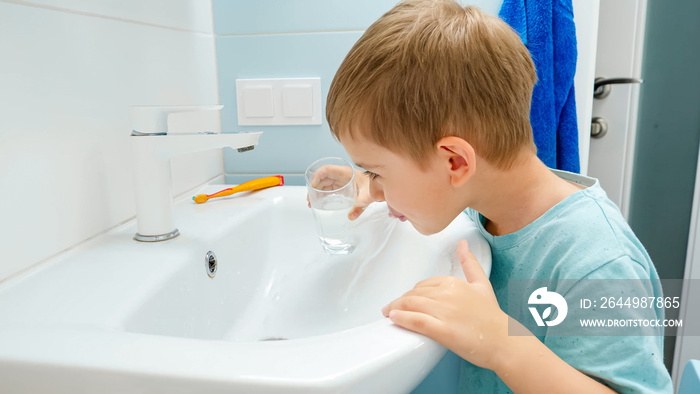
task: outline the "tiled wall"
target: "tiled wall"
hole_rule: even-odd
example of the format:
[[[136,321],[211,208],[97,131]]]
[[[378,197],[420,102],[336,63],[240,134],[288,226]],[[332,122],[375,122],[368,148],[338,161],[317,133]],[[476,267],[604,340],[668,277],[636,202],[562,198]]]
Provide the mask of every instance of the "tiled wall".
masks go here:
[[[135,216],[129,141],[130,126],[127,107],[133,105],[215,104],[218,100],[213,32],[210,2],[198,0],[105,0],[97,2],[74,0],[44,0],[18,1],[0,0],[0,281]],[[217,177],[223,178],[222,154],[217,151],[177,158],[173,162],[174,193],[180,193]],[[220,128],[218,118],[206,121]]]

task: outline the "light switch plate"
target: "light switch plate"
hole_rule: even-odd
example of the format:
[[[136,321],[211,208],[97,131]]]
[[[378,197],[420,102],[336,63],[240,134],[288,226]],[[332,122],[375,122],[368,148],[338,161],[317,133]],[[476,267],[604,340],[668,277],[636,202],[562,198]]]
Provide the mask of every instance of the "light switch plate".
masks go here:
[[[311,85],[301,85],[290,85],[282,87],[282,100],[283,108],[282,112],[284,117],[313,117],[313,90]]]
[[[276,78],[272,79],[236,79],[236,89],[238,116],[238,125],[321,125],[321,99],[320,78]]]
[[[273,89],[271,85],[260,84],[262,85],[251,85],[243,87],[243,102],[244,104],[242,113],[247,117],[252,118],[270,118],[274,116],[273,95]]]

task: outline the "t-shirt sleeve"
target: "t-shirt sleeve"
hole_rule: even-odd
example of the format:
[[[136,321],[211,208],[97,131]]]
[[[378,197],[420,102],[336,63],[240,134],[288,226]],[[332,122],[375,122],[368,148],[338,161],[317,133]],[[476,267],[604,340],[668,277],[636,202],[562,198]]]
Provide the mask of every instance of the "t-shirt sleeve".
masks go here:
[[[556,335],[556,331],[548,333],[544,340],[545,345],[570,365],[589,376],[621,393],[673,393],[670,376],[663,362],[663,332],[659,329],[650,335],[630,336],[578,336]],[[649,280],[649,272],[643,263],[636,262],[628,256],[624,256],[607,263],[594,270],[569,290],[565,298],[579,297],[575,294],[590,294],[589,283],[600,283],[600,281],[587,282],[588,279],[640,279]],[[662,295],[660,287],[656,284],[642,289],[649,297]],[[651,309],[643,312],[663,319],[663,311]],[[637,313],[633,310],[628,309],[619,313]],[[644,333],[649,334],[648,330]]]

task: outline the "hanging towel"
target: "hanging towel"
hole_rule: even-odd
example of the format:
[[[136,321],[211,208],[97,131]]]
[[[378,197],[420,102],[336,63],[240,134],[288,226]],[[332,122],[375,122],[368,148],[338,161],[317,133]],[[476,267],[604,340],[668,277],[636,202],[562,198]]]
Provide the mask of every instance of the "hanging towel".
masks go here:
[[[577,52],[572,0],[504,0],[499,15],[506,22],[518,33],[532,56],[537,72],[538,80],[533,91],[530,117],[535,143],[538,149],[538,156],[548,167],[574,172],[580,172],[577,124],[573,80],[576,68]]]

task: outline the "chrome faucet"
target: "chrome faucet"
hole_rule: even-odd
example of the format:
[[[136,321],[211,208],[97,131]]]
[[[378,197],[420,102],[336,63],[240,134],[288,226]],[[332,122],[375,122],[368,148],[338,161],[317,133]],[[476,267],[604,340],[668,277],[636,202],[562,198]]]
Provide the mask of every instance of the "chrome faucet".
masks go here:
[[[223,134],[211,132],[168,134],[167,117],[171,113],[211,110],[220,110],[223,106],[142,106],[130,107],[132,127],[131,135],[135,173],[135,186],[138,232],[134,235],[134,240],[145,242],[163,241],[179,236],[179,230],[173,225],[172,214],[173,199],[172,194],[170,160],[175,155],[192,152],[228,147],[242,152],[252,150],[258,142],[261,132],[256,132]]]

